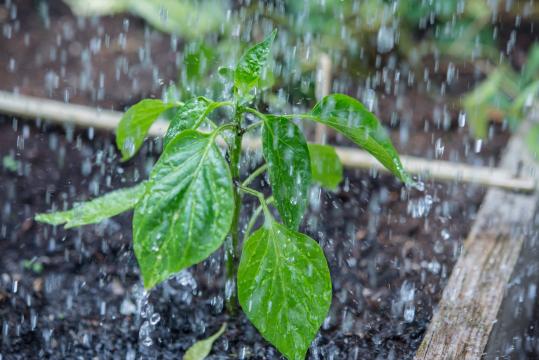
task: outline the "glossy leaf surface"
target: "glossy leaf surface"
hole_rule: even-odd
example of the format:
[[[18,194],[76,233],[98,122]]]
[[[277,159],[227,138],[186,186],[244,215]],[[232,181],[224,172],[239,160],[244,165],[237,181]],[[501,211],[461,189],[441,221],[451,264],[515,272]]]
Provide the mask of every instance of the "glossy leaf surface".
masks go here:
[[[203,260],[220,247],[230,227],[233,211],[233,200],[232,181],[229,167],[215,143],[213,134],[205,134],[192,130],[186,130],[170,141],[151,173],[147,191],[144,197],[136,208],[133,221],[134,245],[135,253],[141,269],[145,287],[150,288],[177,272]]]
[[[289,359],[304,359],[309,347],[325,318],[330,307],[332,294],[329,269],[322,249],[314,240],[305,235],[290,229],[272,220],[267,220],[266,224],[250,236],[245,242],[238,272],[238,291],[239,301],[246,315],[264,337]]]
[[[283,118],[275,117],[268,117],[263,129],[262,135],[263,153],[268,166],[269,177],[276,206],[285,224],[294,229],[298,228],[307,206],[308,194],[311,183],[311,172],[308,147],[302,132],[294,123]]]
[[[312,113],[314,120],[331,127],[343,134],[355,143],[370,153],[389,170],[400,179],[404,182],[411,182],[409,175],[405,172],[398,155],[387,132],[380,123],[373,113],[367,110],[364,105],[355,99],[346,95],[340,94],[334,94],[325,97],[313,108]]]
[[[276,35],[276,30],[274,30],[265,40],[248,49],[240,59],[234,74],[234,83],[240,94],[246,94],[257,85],[271,50],[272,45]]]
[[[212,103],[202,98],[193,98],[188,101],[182,106],[177,109],[172,120],[171,120],[164,138],[164,146],[166,147],[171,140],[182,131],[189,129],[193,129],[196,124],[207,114],[207,110]]]
[[[339,185],[343,178],[343,169],[342,164],[334,148],[328,145],[314,144],[308,144],[309,154],[310,154],[311,166],[312,180],[319,183],[326,188],[333,190]]]
[[[122,155],[122,160],[127,160],[133,156],[139,149],[143,143],[151,126],[161,113],[175,106],[174,104],[164,103],[163,101],[155,99],[144,99],[128,109],[123,116],[118,126],[116,133],[116,144]]]
[[[77,203],[76,202],[72,210],[58,212],[37,214],[35,218],[37,221],[55,225],[65,224],[64,228],[69,228],[96,223],[124,212],[132,208],[137,204],[144,194],[145,190],[145,182],[133,187],[117,190],[87,202]]]

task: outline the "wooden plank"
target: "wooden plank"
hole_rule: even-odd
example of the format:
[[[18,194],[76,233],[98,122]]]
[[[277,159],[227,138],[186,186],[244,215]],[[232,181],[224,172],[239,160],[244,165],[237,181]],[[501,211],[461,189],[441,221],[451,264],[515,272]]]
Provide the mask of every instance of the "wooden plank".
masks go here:
[[[492,187],[487,193],[448,282],[443,292],[442,298],[429,326],[422,343],[416,354],[416,360],[453,359],[478,359],[484,355],[488,341],[502,304],[518,259],[522,254],[523,244],[530,234],[529,229],[533,224],[539,198],[539,191],[528,194],[515,193]],[[530,124],[526,123],[511,139],[499,166],[511,172],[521,172],[535,179],[539,173],[539,164],[534,161],[523,140]]]
[[[0,91],[0,113],[5,113],[32,119],[40,118],[66,126],[91,127],[97,129],[111,131],[115,130],[123,114],[122,112],[99,109],[56,101],[9,93]],[[514,172],[502,168],[486,167],[479,167],[445,161],[424,159],[411,156],[400,156],[403,164],[407,171],[413,174],[420,174],[424,178],[430,178],[435,180],[468,182],[525,192],[533,191],[537,185],[534,178],[527,176],[514,176]],[[338,147],[336,149],[341,161],[345,167],[357,169],[376,169],[380,171],[387,171],[382,165],[367,152],[354,148]],[[149,132],[150,136],[159,137],[165,134],[168,126],[167,122],[159,120],[152,125]],[[243,144],[243,148],[255,150],[260,147],[259,139],[245,136]]]

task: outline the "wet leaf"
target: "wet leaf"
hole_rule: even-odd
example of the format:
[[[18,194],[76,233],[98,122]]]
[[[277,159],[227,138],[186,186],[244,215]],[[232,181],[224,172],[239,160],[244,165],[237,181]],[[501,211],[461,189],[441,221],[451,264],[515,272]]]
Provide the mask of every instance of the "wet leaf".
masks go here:
[[[203,260],[220,247],[231,225],[233,210],[233,194],[230,170],[218,147],[214,144],[214,134],[204,134],[194,130],[186,130],[170,141],[151,173],[146,194],[136,208],[133,220],[134,250],[141,269],[145,287],[150,288],[177,272]]]
[[[238,291],[239,301],[248,318],[265,338],[289,359],[304,359],[309,347],[325,318],[330,307],[332,294],[330,274],[323,251],[314,240],[303,234],[287,228],[271,219],[266,219],[266,224],[250,236],[245,242],[238,271]]]
[[[223,323],[218,332],[211,336],[203,340],[198,341],[189,348],[184,355],[183,360],[203,360],[208,356],[211,351],[214,342],[223,334],[226,329],[226,323]]]
[[[308,144],[308,146],[311,162],[311,166],[312,180],[319,183],[326,188],[333,190],[337,188],[343,177],[343,169],[342,164],[334,148],[328,145],[314,144]]]
[[[202,117],[206,116],[208,110],[213,102],[206,101],[204,98],[193,98],[188,101],[182,106],[178,108],[171,121],[165,136],[164,139],[164,146],[166,147],[169,142],[177,135],[184,130],[191,129],[197,124]]]
[[[245,95],[257,85],[262,73],[263,68],[267,61],[274,40],[277,32],[275,29],[265,40],[248,49],[240,59],[234,74],[234,82],[236,87],[241,95]]]
[[[72,210],[58,212],[37,214],[35,218],[37,221],[55,225],[65,224],[65,228],[71,228],[89,224],[97,223],[103,220],[127,211],[135,206],[145,193],[145,182],[133,187],[113,191],[90,201],[75,204]]]
[[[218,70],[219,75],[223,77],[224,79],[228,80],[233,81],[234,79],[235,70],[231,68],[225,67],[220,67]]]
[[[308,194],[311,183],[311,172],[308,147],[302,132],[294,123],[283,118],[275,117],[268,117],[263,129],[262,138],[264,157],[267,163],[270,182],[276,206],[285,224],[294,229],[298,228],[307,206]]]
[[[371,154],[396,176],[405,183],[411,182],[411,179],[404,169],[402,165],[398,154],[394,147],[388,134],[375,115],[368,111],[365,106],[355,99],[346,95],[340,94],[332,94],[324,98],[313,108],[312,113],[314,120],[331,127],[340,132],[358,145],[363,148]]]
[[[116,133],[116,144],[122,155],[122,160],[127,160],[133,156],[140,148],[151,126],[161,113],[175,106],[174,104],[166,103],[160,100],[154,99],[144,99],[128,109],[123,116],[118,126]]]

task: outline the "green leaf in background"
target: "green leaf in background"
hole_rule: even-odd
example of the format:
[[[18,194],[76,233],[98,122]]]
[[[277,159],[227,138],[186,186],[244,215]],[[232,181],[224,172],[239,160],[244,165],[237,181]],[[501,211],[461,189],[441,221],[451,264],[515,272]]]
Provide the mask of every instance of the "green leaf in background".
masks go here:
[[[267,217],[265,225],[250,236],[245,242],[238,271],[238,293],[239,301],[248,318],[265,338],[290,360],[304,359],[309,347],[325,318],[330,307],[332,295],[330,274],[323,251],[314,240],[303,234],[287,228]]]
[[[231,225],[234,206],[231,174],[228,165],[214,141],[215,134],[204,134],[194,130],[186,130],[171,140],[152,170],[146,194],[135,209],[133,224],[134,250],[141,269],[145,287],[150,288],[177,272],[203,260],[220,247]]]
[[[174,104],[166,103],[157,99],[144,99],[131,107],[125,112],[117,128],[116,137],[116,144],[122,155],[122,160],[127,160],[133,156],[139,149],[143,143],[146,136],[151,126],[161,113],[175,106]]]
[[[217,0],[206,0],[200,1],[190,0],[92,0],[64,0],[77,16],[105,16],[128,11],[142,18],[160,31],[180,35],[185,38],[199,38],[220,28],[225,20],[226,12],[224,2]]]
[[[65,228],[71,228],[89,224],[97,223],[103,220],[124,212],[134,207],[144,195],[146,183],[142,183],[133,187],[113,191],[90,201],[75,204],[72,210],[58,212],[37,214],[35,218],[37,221],[55,225],[65,224]]]
[[[539,71],[539,44],[534,43],[528,53],[527,57],[526,62],[522,68],[521,73],[521,85],[526,86],[535,78],[536,78]]]
[[[241,95],[247,94],[249,91],[257,85],[262,73],[263,68],[267,61],[274,40],[277,32],[275,29],[265,40],[248,49],[240,59],[234,74],[234,83]]]
[[[223,77],[223,78],[227,80],[234,81],[234,78],[235,70],[231,68],[225,67],[220,67],[218,70],[219,75]]]
[[[2,162],[3,168],[8,170],[12,172],[16,172],[18,168],[20,163],[11,155],[6,155],[2,158]]]
[[[182,106],[177,109],[171,121],[164,138],[164,146],[166,147],[169,142],[178,134],[184,130],[191,129],[206,115],[208,109],[211,105],[211,103],[203,98],[194,98],[189,100]]]
[[[208,356],[211,351],[213,344],[224,332],[227,324],[223,323],[218,332],[211,336],[203,340],[199,341],[195,343],[188,349],[184,355],[183,360],[204,360]]]
[[[529,107],[533,105],[534,101],[536,98],[539,91],[539,80],[537,80],[532,82],[522,90],[516,98],[512,101],[511,108],[510,112],[513,117],[517,117],[521,118],[523,115],[522,111],[523,111],[525,107]],[[520,121],[517,122],[520,123]]]
[[[310,143],[308,146],[310,156],[311,164],[312,180],[331,190],[335,190],[342,180],[343,178],[343,169],[342,164],[334,148],[328,145],[314,144]]]
[[[526,137],[526,143],[531,153],[536,160],[539,159],[539,124],[534,124],[528,133]]]
[[[351,97],[341,94],[335,94],[324,97],[314,108],[311,113],[314,117],[314,120],[333,128],[344,135],[371,154],[396,176],[405,183],[410,183],[411,179],[402,166],[398,153],[392,144],[391,140],[387,132],[375,116],[365,108],[363,104]]]
[[[308,147],[301,130],[292,122],[280,117],[268,117],[265,122],[262,134],[263,155],[268,165],[269,178],[276,206],[285,224],[294,229],[298,228],[307,206],[308,194],[311,183],[311,172]]]

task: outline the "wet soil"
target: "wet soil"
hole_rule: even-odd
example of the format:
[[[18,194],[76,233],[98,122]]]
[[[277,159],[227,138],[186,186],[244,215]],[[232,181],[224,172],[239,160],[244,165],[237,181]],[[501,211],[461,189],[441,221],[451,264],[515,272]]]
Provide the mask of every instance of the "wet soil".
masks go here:
[[[121,186],[127,186],[146,176],[159,151],[159,143],[151,142],[134,161],[125,164],[119,163],[112,136],[100,133],[89,136],[88,131],[66,133],[61,129],[3,117],[0,123],[0,156],[11,155],[17,162],[17,170],[4,168],[0,172],[1,233],[0,248],[0,313],[3,329],[1,350],[5,358],[25,358],[39,355],[54,358],[77,357],[125,358],[137,353],[175,359],[197,338],[215,331],[224,320],[229,322],[229,330],[216,344],[213,358],[276,358],[276,352],[264,341],[242,315],[232,320],[223,312],[221,252],[151,292],[149,300],[160,319],[152,333],[153,345],[147,348],[139,341],[140,310],[136,308],[141,299],[139,274],[131,245],[130,215],[122,215],[98,225],[67,231],[32,222],[34,213],[55,207],[60,208]],[[314,195],[313,206],[304,223],[303,230],[321,243],[329,262],[333,281],[334,298],[330,313],[310,354],[310,358],[410,358],[417,347],[466,234],[485,190],[473,185],[427,183],[425,192],[406,190],[390,176],[375,176],[363,171],[351,171],[337,193],[322,192]]]
[[[131,247],[131,214],[124,214],[97,225],[66,231],[32,221],[34,214],[54,207],[62,208],[116,188],[130,185],[146,177],[161,148],[159,140],[150,141],[133,161],[121,164],[111,134],[51,126],[45,123],[0,116],[0,160],[7,156],[17,161],[14,166],[0,166],[0,359],[41,358],[179,358],[194,341],[215,332],[225,320],[229,329],[215,344],[211,359],[279,359],[278,353],[260,337],[242,314],[231,319],[223,310],[223,283],[222,252],[168,281],[150,293],[148,306],[143,300],[138,268]],[[405,189],[392,177],[368,171],[346,171],[346,179],[336,192],[313,191],[311,207],[301,229],[321,243],[330,265],[334,294],[331,311],[309,353],[309,359],[412,359],[486,190],[480,186],[426,181],[424,192]],[[0,17],[14,26],[12,36],[0,42],[0,76],[3,90],[120,110],[146,96],[160,96],[164,83],[175,80],[179,50],[169,37],[146,28],[140,20],[127,16],[87,19],[84,27],[60,2],[50,2],[47,22],[35,12],[32,1],[20,1],[17,20],[9,21],[10,14],[0,11]],[[496,162],[509,134],[494,126],[493,137],[477,152],[466,127],[458,127],[458,108],[409,88],[399,97],[380,95],[376,108],[401,153],[488,165]],[[145,346],[139,334],[142,323],[159,318],[151,330],[152,345]],[[152,61],[139,53],[140,47],[148,49]],[[119,45],[121,34],[128,34],[126,45]],[[267,183],[258,183],[259,188],[267,190]],[[57,53],[58,41],[66,45]],[[330,140],[347,144],[339,137]]]

